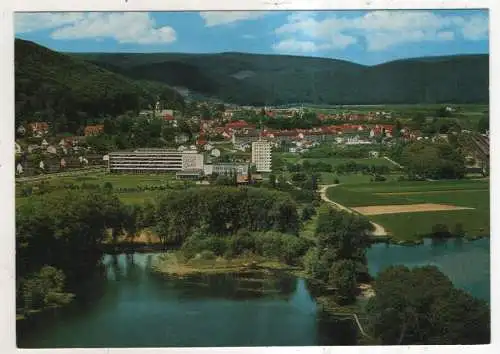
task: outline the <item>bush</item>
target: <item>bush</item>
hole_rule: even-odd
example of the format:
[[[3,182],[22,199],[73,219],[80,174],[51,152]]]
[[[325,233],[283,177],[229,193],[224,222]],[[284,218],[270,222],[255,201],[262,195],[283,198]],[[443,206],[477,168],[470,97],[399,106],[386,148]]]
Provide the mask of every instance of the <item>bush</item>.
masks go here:
[[[208,250],[204,250],[199,253],[199,259],[206,260],[212,260],[216,258],[216,256],[213,251]]]
[[[306,221],[311,219],[316,213],[315,208],[311,205],[307,205],[302,211],[302,215],[301,217],[303,221]]]
[[[453,234],[453,236],[458,237],[464,237],[465,235],[465,231],[463,227],[463,224],[459,223],[458,222],[455,226]]]
[[[235,255],[240,255],[246,250],[254,252],[256,247],[255,239],[254,235],[248,232],[240,232],[235,236],[230,239],[229,246],[230,251]]]
[[[290,235],[282,235],[281,237],[283,248],[281,254],[281,260],[288,264],[292,264],[297,263],[300,258],[305,254],[309,246],[308,242],[304,239],[296,236]]]
[[[259,254],[265,257],[277,258],[280,257],[281,252],[282,248],[282,241],[281,234],[272,232],[264,233],[258,234],[255,238],[255,251]]]
[[[451,236],[451,234],[446,224],[436,224],[432,227],[431,235],[435,238],[447,238]]]
[[[335,178],[334,180],[334,184],[340,184],[340,182],[338,178]]]

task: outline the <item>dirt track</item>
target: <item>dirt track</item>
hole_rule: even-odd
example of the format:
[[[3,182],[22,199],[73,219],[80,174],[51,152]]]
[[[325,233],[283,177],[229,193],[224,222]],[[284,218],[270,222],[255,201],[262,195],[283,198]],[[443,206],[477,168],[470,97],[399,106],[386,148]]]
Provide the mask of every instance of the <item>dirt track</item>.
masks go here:
[[[333,205],[338,209],[353,213],[353,209],[344,206],[329,199],[326,194],[328,189],[328,188],[338,186],[338,184],[333,184],[331,185],[326,185],[320,186],[320,195],[322,199],[324,201]],[[381,237],[389,235],[388,234],[388,232],[380,225],[373,222],[370,223],[374,226],[374,231],[372,231],[372,235]]]
[[[396,205],[386,205],[372,206],[356,207],[352,209],[364,215],[375,215],[388,214],[405,213],[420,212],[443,211],[462,210],[471,209],[475,208],[461,207],[451,205],[439,204],[426,203],[424,204]]]

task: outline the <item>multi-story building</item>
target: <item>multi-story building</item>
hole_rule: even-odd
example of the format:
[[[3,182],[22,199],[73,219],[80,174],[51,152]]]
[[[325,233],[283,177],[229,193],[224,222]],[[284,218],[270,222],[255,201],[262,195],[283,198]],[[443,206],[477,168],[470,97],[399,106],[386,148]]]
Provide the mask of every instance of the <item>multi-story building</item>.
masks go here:
[[[228,163],[217,163],[215,164],[204,164],[204,174],[207,175],[217,174],[218,175],[228,175],[232,173],[236,173],[238,175],[248,175],[248,164]]]
[[[252,143],[252,163],[254,163],[258,172],[271,172],[271,143],[265,141],[259,140],[261,141],[256,141]]]
[[[175,150],[163,149],[139,149],[141,150],[131,151],[113,152],[109,154],[108,167],[110,172],[154,173],[169,172],[191,170],[203,170],[203,155],[199,154],[195,151],[184,151],[180,152]]]

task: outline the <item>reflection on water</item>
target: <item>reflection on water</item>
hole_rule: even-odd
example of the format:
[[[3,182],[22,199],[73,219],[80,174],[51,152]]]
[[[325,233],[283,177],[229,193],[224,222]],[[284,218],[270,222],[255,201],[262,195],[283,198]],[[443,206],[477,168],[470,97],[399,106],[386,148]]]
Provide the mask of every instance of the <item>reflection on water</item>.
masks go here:
[[[305,280],[282,273],[272,275],[259,272],[250,272],[243,274],[205,275],[190,276],[184,279],[168,278],[152,273],[150,268],[156,254],[132,254],[128,255],[106,255],[103,260],[105,274],[101,279],[99,296],[85,296],[82,302],[80,297],[71,307],[46,317],[31,328],[20,328],[19,343],[20,347],[153,347],[176,346],[291,346],[354,344],[355,331],[345,322],[327,322],[317,318],[316,304],[309,292]],[[92,293],[92,289],[87,287],[85,291]]]
[[[434,265],[441,269],[453,282],[457,286],[469,292],[474,296],[489,301],[490,297],[490,248],[489,237],[475,241],[469,241],[461,239],[455,239],[444,241],[434,241],[428,240],[422,245],[412,247],[381,244],[372,245],[367,254],[369,270],[372,275],[376,275],[380,271],[391,265],[402,264],[412,267],[417,266]]]
[[[76,301],[68,307],[54,313],[49,313],[18,325],[18,343],[20,347],[119,347],[276,346],[351,345],[356,342],[356,330],[352,321],[328,321],[318,316],[315,301],[311,295],[314,290],[305,280],[282,273],[271,275],[253,271],[245,274],[205,275],[191,276],[184,279],[166,278],[149,271],[157,254],[131,254],[126,255],[107,255],[103,258],[102,267],[92,279],[82,284]],[[489,299],[489,239],[473,242],[458,240],[441,243],[427,242],[422,246],[408,247],[379,244],[372,246],[367,255],[371,274],[375,275],[388,266],[394,264],[404,264],[408,266],[437,265],[451,278],[454,283],[480,298]]]

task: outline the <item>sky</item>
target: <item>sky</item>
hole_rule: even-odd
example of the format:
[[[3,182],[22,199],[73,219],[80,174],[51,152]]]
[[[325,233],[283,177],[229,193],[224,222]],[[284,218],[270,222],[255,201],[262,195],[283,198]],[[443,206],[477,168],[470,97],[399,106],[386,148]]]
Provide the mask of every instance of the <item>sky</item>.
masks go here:
[[[403,58],[444,55],[488,53],[488,12],[484,10],[400,10],[396,11],[305,11],[291,12],[287,11],[207,12],[143,12],[17,13],[14,20],[16,37],[33,41],[57,51],[72,52],[173,52],[198,53],[243,52],[265,54],[284,54],[323,57],[347,60],[366,65],[372,65]]]

